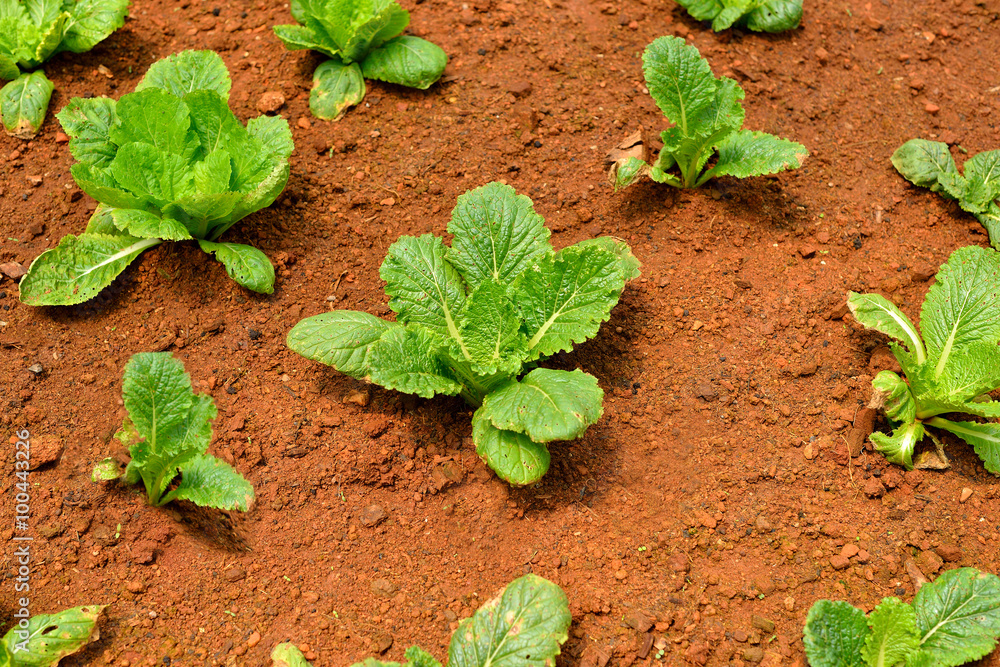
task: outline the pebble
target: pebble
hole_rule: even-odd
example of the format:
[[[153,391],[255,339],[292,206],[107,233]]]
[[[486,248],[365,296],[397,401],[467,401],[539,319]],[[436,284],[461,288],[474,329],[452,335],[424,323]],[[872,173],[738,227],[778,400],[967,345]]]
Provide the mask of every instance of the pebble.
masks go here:
[[[716,400],[719,395],[718,391],[711,383],[703,382],[697,385],[695,396],[701,398],[709,402]]]
[[[0,272],[13,280],[18,280],[26,274],[27,270],[18,262],[9,262],[0,264]]]
[[[815,54],[817,59],[821,65],[826,65],[829,60],[829,52],[824,48],[821,47],[816,49]]]
[[[297,124],[301,129],[311,129],[311,123],[309,119],[303,116],[298,119]]]
[[[960,503],[964,503],[973,495],[973,490],[967,487],[962,489],[960,497]]]
[[[776,626],[774,622],[762,616],[754,614],[751,618],[751,625],[755,628],[759,629],[769,634],[774,632]]]
[[[879,479],[872,477],[865,484],[863,491],[869,498],[881,498],[885,493],[885,488]]]
[[[521,80],[510,84],[506,90],[517,97],[524,97],[530,94],[533,90],[533,86],[531,82],[525,80]]]
[[[931,102],[927,102],[924,107],[926,112],[931,115],[936,115],[940,110],[939,106]]]
[[[247,638],[247,647],[253,649],[261,640],[261,635],[259,631],[255,631]]]
[[[388,515],[382,507],[378,505],[370,505],[363,509],[359,516],[359,520],[363,526],[370,527],[374,527],[386,519]]]
[[[653,627],[653,622],[646,614],[639,610],[635,610],[627,615],[624,622],[630,627],[643,634]]]
[[[957,562],[961,560],[962,552],[958,547],[951,545],[940,545],[935,550],[938,555],[946,562]]]
[[[133,580],[126,583],[126,587],[128,591],[134,594],[138,594],[143,592],[147,588],[144,582],[137,580]]]
[[[241,568],[231,568],[224,573],[224,577],[228,582],[233,583],[243,580],[246,576],[246,571]]]
[[[395,594],[398,588],[395,584],[385,579],[376,579],[370,583],[370,589],[373,594],[379,597],[391,598]]]
[[[795,603],[795,599],[790,596],[784,599],[783,603],[786,610],[790,612],[794,611]]]
[[[847,558],[850,558],[857,555],[860,551],[859,547],[854,543],[844,545],[841,551],[841,555]]]
[[[259,99],[257,103],[257,108],[261,113],[270,114],[275,113],[285,105],[285,97],[280,91],[267,91]]]
[[[68,143],[69,139],[70,139],[68,135],[61,131],[57,131],[55,137],[55,142],[60,144],[64,143]]]
[[[849,559],[840,554],[836,554],[830,558],[830,563],[832,567],[836,570],[842,570],[847,568],[850,564]]]

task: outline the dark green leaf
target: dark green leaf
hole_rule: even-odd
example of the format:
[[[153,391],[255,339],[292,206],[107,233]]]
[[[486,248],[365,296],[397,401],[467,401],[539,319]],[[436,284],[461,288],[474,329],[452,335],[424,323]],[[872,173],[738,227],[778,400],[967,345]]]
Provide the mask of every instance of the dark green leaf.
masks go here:
[[[356,63],[345,65],[337,59],[331,59],[321,64],[314,72],[313,86],[310,96],[310,109],[314,116],[327,120],[337,120],[347,108],[360,103],[364,98],[366,90],[360,66]]]
[[[268,258],[262,251],[247,245],[231,243],[218,243],[199,240],[199,245],[203,251],[214,253],[217,260],[224,265],[228,274],[239,284],[255,292],[267,294],[272,294],[275,276],[274,269]]]
[[[369,376],[371,372],[366,363],[367,356],[373,344],[387,332],[401,326],[393,322],[388,322],[367,313],[343,310],[336,310],[304,319],[294,326],[287,336],[288,347],[302,356],[331,366],[343,373],[359,379]]]
[[[0,89],[0,114],[7,133],[20,139],[30,139],[39,131],[43,122],[54,87],[41,70],[27,74],[23,74]]]
[[[864,613],[846,602],[826,600],[820,600],[811,607],[805,624],[803,641],[807,658],[811,667],[867,667],[862,655],[870,630]]]
[[[369,52],[362,62],[363,77],[419,89],[426,89],[440,78],[447,64],[447,55],[440,47],[426,40],[413,36],[400,36]]]

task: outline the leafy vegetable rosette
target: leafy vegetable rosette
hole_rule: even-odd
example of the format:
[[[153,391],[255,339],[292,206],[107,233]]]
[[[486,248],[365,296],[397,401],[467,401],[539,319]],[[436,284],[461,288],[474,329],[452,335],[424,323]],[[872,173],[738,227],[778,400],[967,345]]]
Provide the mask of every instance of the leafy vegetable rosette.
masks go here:
[[[129,0],[0,0],[0,81],[10,80],[0,91],[0,115],[7,133],[26,140],[37,134],[44,120],[54,86],[39,67],[59,52],[83,53],[90,50],[116,30],[123,27]]]
[[[106,98],[74,99],[57,116],[72,139],[68,147],[77,161],[70,171],[80,188],[101,204],[81,236],[68,235],[34,261],[20,285],[20,300],[31,305],[69,305],[86,301],[112,282],[141,252],[164,241],[196,240],[203,251],[213,253],[236,282],[252,291],[272,293],[275,270],[264,253],[251,246],[219,240],[240,219],[273,203],[287,183],[293,140],[286,119],[261,115],[244,126],[227,106],[231,82],[223,60],[212,51],[185,51],[154,63],[133,92],[116,101]]]
[[[296,325],[288,335],[288,346],[303,356],[330,365],[348,375],[388,388],[428,398],[438,394],[461,396],[476,409],[471,423],[477,453],[500,477],[517,486],[537,482],[550,465],[549,442],[579,438],[601,416],[603,395],[596,378],[581,370],[565,371],[537,367],[542,360],[595,336],[617,302],[626,283],[639,275],[639,264],[626,243],[610,237],[592,239],[555,251],[549,242],[550,233],[526,196],[516,194],[512,187],[494,182],[460,196],[447,229],[454,236],[450,248],[434,235],[403,236],[391,246],[380,271],[396,321],[390,322],[364,312],[337,310],[307,318]]]

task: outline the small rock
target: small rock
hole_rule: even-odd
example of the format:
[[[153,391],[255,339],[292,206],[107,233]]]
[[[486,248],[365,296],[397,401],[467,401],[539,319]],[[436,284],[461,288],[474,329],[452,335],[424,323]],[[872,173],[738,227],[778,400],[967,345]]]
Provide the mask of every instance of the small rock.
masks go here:
[[[869,16],[864,19],[864,21],[869,28],[875,31],[880,31],[883,27],[883,23],[879,20],[873,17]]]
[[[931,115],[936,115],[940,110],[939,106],[931,102],[927,102],[924,107],[926,112]]]
[[[703,642],[695,642],[685,651],[684,655],[687,660],[698,665],[706,665],[711,655],[711,647],[707,644]]]
[[[585,208],[576,209],[576,214],[579,221],[583,223],[590,222],[593,218],[593,213],[589,209]]]
[[[784,599],[783,604],[786,610],[790,612],[794,611],[795,605],[795,599],[790,596]]]
[[[580,663],[580,667],[606,667],[611,657],[610,651],[606,648],[591,644],[584,651],[581,657]],[[648,643],[652,648],[652,641]],[[643,658],[640,651],[640,658]],[[652,634],[647,637],[652,637]],[[647,656],[649,651],[647,650]]]
[[[370,589],[373,594],[379,597],[391,598],[395,594],[398,588],[395,584],[385,579],[376,579],[370,583]]]
[[[962,556],[962,550],[955,546],[942,544],[935,549],[936,553],[946,562],[957,562],[961,560]]]
[[[799,248],[799,254],[804,258],[808,258],[813,257],[816,253],[816,249],[814,246],[806,244]]]
[[[859,547],[856,544],[850,543],[843,546],[841,551],[841,555],[847,558],[850,558],[858,554],[860,551]]]
[[[241,568],[235,567],[225,571],[224,577],[228,582],[233,583],[244,580],[246,577],[246,571]]]
[[[61,535],[64,531],[64,525],[57,523],[43,525],[38,528],[38,533],[47,539],[52,539]]]
[[[813,460],[816,456],[818,452],[818,445],[810,442],[804,446],[803,451],[803,455],[806,460]]]
[[[275,113],[285,105],[285,97],[280,91],[267,91],[259,99],[257,103],[257,108],[261,113],[270,114]]]
[[[41,186],[43,182],[43,177],[40,175],[30,175],[25,177],[29,185],[36,188]]]
[[[776,626],[774,622],[759,615],[754,614],[751,618],[751,625],[755,628],[759,629],[769,634],[774,632]]]
[[[829,52],[824,48],[821,47],[816,49],[815,54],[817,59],[821,65],[827,65],[829,58]]]
[[[359,516],[359,520],[363,526],[370,527],[374,527],[386,519],[388,515],[383,508],[377,505],[370,505],[363,509]]]
[[[708,382],[702,382],[697,385],[695,396],[701,398],[702,398],[708,402],[711,402],[717,399],[719,395],[718,391],[715,386]]]
[[[156,543],[148,540],[144,540],[134,544],[131,548],[131,555],[135,562],[142,565],[147,565],[151,564],[155,561],[158,551]]]
[[[311,122],[307,117],[303,116],[297,120],[297,126],[302,129],[306,129],[306,130],[311,128]]]
[[[748,647],[742,651],[744,661],[754,663],[759,663],[763,660],[764,652],[762,648],[758,647]]]
[[[872,476],[865,484],[863,491],[869,498],[880,498],[884,496],[885,492],[885,488],[880,480]]]
[[[739,643],[744,643],[748,640],[749,636],[745,631],[741,630],[737,630],[732,633],[733,639]]]
[[[378,632],[372,637],[374,649],[380,654],[382,654],[389,650],[393,644],[394,638],[389,634],[385,632]]]
[[[370,393],[366,390],[349,393],[343,400],[344,403],[353,403],[362,407],[364,407],[368,405],[370,398]]]
[[[915,561],[920,570],[928,576],[935,574],[943,567],[944,561],[935,551],[929,550],[923,550],[917,556]]]
[[[29,469],[34,470],[42,466],[58,461],[64,449],[63,440],[59,436],[46,434],[31,438]]]
[[[758,531],[762,533],[767,533],[771,531],[772,527],[770,523],[766,517],[762,516],[758,516],[755,521],[755,526]]]
[[[690,570],[690,566],[687,555],[683,552],[677,551],[668,558],[667,563],[671,571],[678,573],[687,572]]]
[[[913,270],[911,274],[911,280],[914,282],[926,282],[935,275],[935,270],[930,267],[921,267]]]
[[[259,631],[255,631],[247,638],[247,647],[253,649],[261,640],[261,635]]]
[[[904,569],[913,583],[915,591],[919,590],[924,584],[928,583],[928,579],[918,567],[912,558],[907,558],[904,563]]]
[[[847,568],[850,564],[850,560],[847,558],[839,554],[830,557],[830,563],[832,567],[836,570],[842,570]]]
[[[506,90],[517,97],[523,97],[528,95],[533,91],[533,86],[531,82],[525,80],[521,80],[510,84]]]
[[[949,145],[954,145],[960,143],[960,138],[958,134],[951,130],[945,130],[940,133],[939,140]]]
[[[962,489],[960,497],[960,503],[964,503],[970,498],[973,493],[973,490],[967,487]]]
[[[9,262],[0,264],[0,273],[13,280],[18,280],[26,274],[27,270],[18,262]]]
[[[793,371],[793,375],[796,377],[805,377],[813,375],[818,371],[819,365],[814,361],[807,361]]]
[[[143,592],[147,589],[145,583],[139,580],[131,580],[126,583],[126,587],[129,592],[134,594],[138,594]]]
[[[69,139],[68,135],[61,131],[57,131],[55,137],[55,142],[61,144],[68,143]]]

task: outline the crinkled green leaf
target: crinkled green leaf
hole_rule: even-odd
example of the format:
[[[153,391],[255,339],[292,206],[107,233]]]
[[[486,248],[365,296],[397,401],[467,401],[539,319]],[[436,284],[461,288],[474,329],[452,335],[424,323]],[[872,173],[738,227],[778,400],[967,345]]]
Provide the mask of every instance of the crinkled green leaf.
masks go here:
[[[692,17],[698,20],[711,20],[713,30],[720,31],[733,26],[745,27],[752,31],[771,32],[779,32],[797,28],[801,20],[802,12],[802,0],[677,0],[680,5],[684,7]]]
[[[632,157],[628,157],[622,161],[615,163],[612,167],[610,174],[610,179],[613,186],[616,191],[627,187],[635,182],[649,169],[649,165],[644,161],[638,158]]]
[[[523,272],[537,259],[553,250],[549,242],[550,233],[544,224],[544,219],[534,211],[530,198],[517,194],[511,186],[493,182],[459,196],[447,231],[454,235],[451,246],[446,252],[447,259],[460,273],[470,288],[474,289],[485,281],[490,280],[506,285]]]
[[[921,650],[928,652],[934,658],[936,667],[954,667],[985,656],[992,651],[1000,634],[1000,578],[971,568],[961,568],[944,572],[934,582],[924,585],[917,591],[913,603],[916,613],[918,630],[921,637]]]
[[[628,243],[616,237],[604,236],[582,241],[575,245],[582,248],[593,245],[613,253],[617,259],[618,267],[626,283],[642,275],[640,271],[641,264],[638,259],[634,256]]]
[[[994,249],[1000,250],[1000,206],[995,202],[991,202],[984,211],[975,213],[975,216],[986,229],[991,243]]]
[[[684,39],[671,36],[665,36],[656,39],[647,47],[643,55],[643,68],[648,88],[660,109],[688,137],[700,129],[691,122],[700,116],[713,102],[717,86],[717,82],[707,61],[702,58],[697,48],[687,45]]]
[[[113,208],[110,213],[117,227],[131,236],[146,239],[173,240],[189,240],[193,238],[187,229],[178,221],[172,218],[158,216],[139,209],[121,208]]]
[[[302,652],[293,643],[287,642],[276,645],[272,651],[270,657],[273,663],[271,667],[313,667],[306,660]]]
[[[958,422],[937,417],[926,421],[929,425],[948,431],[972,445],[976,453],[983,462],[985,468],[995,475],[1000,475],[1000,424],[993,422],[986,423],[968,422]]]
[[[127,235],[115,226],[113,215],[113,209],[99,204],[88,222],[85,232],[87,234],[103,234],[115,236],[120,236]]]
[[[524,486],[539,481],[548,470],[550,463],[550,454],[546,444],[534,442],[527,436],[519,432],[497,429],[488,418],[482,416],[482,407],[474,414],[472,422],[473,430],[472,435],[478,456],[502,479],[515,486]]]
[[[978,153],[965,162],[963,167],[965,176],[971,185],[967,197],[977,204],[982,210],[1000,196],[1000,150],[993,150]]]
[[[938,192],[946,198],[957,199],[964,210],[969,210],[969,203],[966,199],[966,195],[969,189],[969,182],[962,175],[956,172],[945,172],[938,174]],[[972,209],[979,210],[980,206],[973,206]]]
[[[309,27],[297,25],[277,25],[272,28],[275,34],[289,50],[315,50],[331,58],[337,58],[339,52],[336,46],[324,40]]]
[[[287,120],[279,116],[259,116],[248,121],[246,129],[249,135],[257,141],[266,155],[272,158],[272,162],[286,162],[294,149],[293,137]]]
[[[713,20],[722,10],[724,6],[721,0],[676,0],[679,5],[683,7],[694,18],[700,21]]]
[[[712,22],[712,27],[713,31],[718,32],[728,29],[748,12],[753,0],[723,0],[724,7],[714,19]]]
[[[926,352],[920,333],[910,319],[892,303],[880,295],[876,294],[861,294],[849,291],[847,304],[853,316],[862,324],[867,327],[878,331],[902,342],[916,356],[918,363],[922,363],[926,358]]]
[[[972,341],[952,353],[940,376],[934,384],[934,392],[938,399],[950,403],[961,404],[992,391],[1000,386],[1000,347],[995,343]]]
[[[53,667],[64,657],[74,654],[99,637],[97,622],[106,605],[72,607],[55,614],[39,614],[30,618],[26,630],[16,627],[10,630],[2,639],[2,644],[12,660],[10,664],[19,667]],[[0,652],[0,658],[5,657]],[[26,632],[26,636],[19,633]]]
[[[366,90],[360,65],[356,63],[345,65],[337,59],[331,59],[321,64],[314,72],[313,86],[310,96],[310,109],[314,116],[327,120],[337,120],[350,107],[360,103],[364,98]]]
[[[997,315],[997,305],[1000,300],[1000,253],[973,246],[967,246],[954,252],[938,272],[936,282],[927,293],[921,312],[921,329],[930,359],[935,366],[935,375],[940,378],[952,353],[978,341],[996,344],[1000,339],[1000,319]]]
[[[370,349],[386,332],[400,328],[399,324],[386,321],[367,313],[343,310],[337,310],[300,320],[287,335],[287,344],[290,349],[305,357],[333,367],[343,373],[359,379],[366,377],[371,372],[365,361]]]
[[[137,143],[152,146],[162,153],[168,153],[181,158],[184,165],[193,158],[200,147],[197,135],[190,130],[191,120],[188,108],[183,100],[163,90],[152,88],[143,91],[125,95],[119,100],[115,108],[116,122],[108,129],[108,136],[113,143],[120,147],[118,153],[134,147]]]
[[[120,467],[118,462],[114,457],[109,457],[95,464],[92,470],[91,479],[95,483],[119,479],[123,476],[123,472]]]
[[[466,301],[456,320],[462,345],[469,357],[473,371],[482,375],[502,374],[515,375],[520,371],[523,359],[528,356],[527,340],[521,329],[521,320],[516,306],[504,286],[490,279],[479,284]],[[451,343],[453,347],[451,355],[459,359],[463,354],[459,347],[459,340]]]
[[[912,458],[915,447],[924,437],[925,431],[923,424],[917,421],[905,423],[895,429],[890,436],[877,431],[870,434],[869,438],[877,450],[883,453],[888,461],[902,465],[908,470],[913,468]]]
[[[67,7],[71,15],[59,50],[66,50],[76,53],[83,53],[90,50],[117,30],[123,27],[128,10],[129,0],[78,0]]]
[[[17,65],[16,61],[5,53],[0,52],[0,81],[7,81],[15,79],[21,74],[20,70]],[[2,43],[0,43],[0,49],[3,48]],[[2,22],[0,22],[0,28],[2,28]]]
[[[362,62],[372,50],[381,46],[404,30],[409,23],[409,13],[392,0],[366,0],[365,2],[349,3],[354,14],[348,38],[344,42],[339,54],[345,63]]]
[[[919,139],[911,139],[898,148],[891,157],[891,161],[896,170],[908,180],[916,185],[929,188],[935,191],[939,189],[938,182],[939,177],[945,173],[957,173],[957,168],[946,143]]]
[[[118,121],[116,113],[116,101],[108,98],[74,98],[56,116],[66,133],[71,139],[69,146],[71,154],[78,162],[98,168],[106,168],[114,158],[117,152],[117,147],[110,139],[110,128]]]
[[[749,30],[754,31],[775,33],[798,28],[801,21],[803,10],[803,0],[765,0],[757,5],[745,18],[745,25]]]
[[[391,39],[383,45],[370,51],[361,63],[363,77],[419,89],[426,89],[441,77],[447,64],[447,55],[439,46],[418,37],[406,35]]]
[[[518,278],[515,284],[514,298],[521,310],[533,359],[547,356],[565,350],[595,335],[601,323],[610,317],[610,311],[617,303],[625,283],[616,254],[597,246],[568,246],[555,254],[544,256]]]
[[[571,620],[567,597],[558,586],[536,575],[528,574],[510,583],[501,594],[482,605],[471,618],[461,621],[450,642],[448,664],[456,667],[480,665],[489,665],[493,667],[548,667],[554,664],[562,643],[566,641]]]
[[[102,204],[114,208],[155,209],[155,205],[148,198],[135,195],[124,190],[111,175],[109,170],[96,167],[83,163],[77,163],[72,166],[70,171],[78,186],[87,194]]]
[[[463,386],[451,377],[450,370],[437,354],[437,349],[440,343],[421,326],[395,328],[381,336],[372,346],[366,360],[370,381],[385,388],[413,394],[429,399],[436,394],[455,395],[461,393]]]
[[[412,646],[406,650],[405,655],[407,662],[402,664],[394,662],[381,661],[374,658],[369,658],[359,663],[355,663],[354,667],[441,667],[441,663],[438,661],[429,653],[417,646]],[[274,667],[282,667],[280,664]],[[292,665],[289,667],[296,667]]]
[[[56,53],[65,35],[70,16],[68,12],[60,12],[52,17],[49,22],[39,26],[38,35],[34,53],[30,61],[32,68],[42,64]]]
[[[199,194],[221,194],[227,192],[229,187],[232,171],[231,157],[226,150],[219,148],[208,153],[202,161],[195,163],[193,168],[194,186]]]
[[[871,631],[864,612],[844,601],[819,600],[810,608],[804,629],[803,641],[807,658],[811,667],[869,667],[861,655]]]
[[[380,276],[386,283],[386,293],[390,296],[389,307],[397,313],[399,322],[420,324],[433,333],[445,338],[460,340],[455,318],[466,300],[465,286],[459,273],[446,259],[446,250],[441,239],[428,233],[419,237],[403,236],[391,245],[380,269]]]
[[[28,139],[34,136],[41,128],[54,87],[41,70],[27,74],[23,74],[0,88],[0,115],[7,133],[17,138]]]
[[[726,135],[718,145],[718,155],[716,164],[699,180],[726,175],[742,178],[759,175],[772,174],[788,169],[794,169],[801,166],[808,153],[803,145],[765,133],[748,130],[742,130]]]
[[[202,90],[215,92],[224,100],[228,100],[231,84],[228,71],[221,57],[214,51],[197,51],[187,50],[169,56],[158,61],[151,66],[145,75],[135,87],[136,92],[151,88],[157,88],[166,91],[179,98],[183,98],[188,93]]]
[[[168,203],[187,195],[194,193],[194,173],[188,168],[189,164],[182,156],[160,150],[146,143],[128,143],[120,147],[109,167],[110,172],[119,186],[131,193],[149,200],[161,207]]]
[[[124,235],[86,233],[79,236],[69,235],[62,238],[58,246],[44,252],[34,260],[19,285],[21,301],[33,306],[52,305],[73,305],[89,300],[115,279],[141,252],[160,243],[159,239],[142,239]]]
[[[893,421],[907,423],[913,422],[916,417],[916,403],[909,385],[893,372],[889,371],[880,371],[872,381],[873,389],[887,416]]]
[[[177,486],[166,494],[163,499],[163,504],[175,500],[187,500],[201,506],[229,510],[247,511],[254,498],[253,486],[233,468],[223,461],[211,455],[200,454],[182,463],[181,478]]]
[[[908,655],[919,647],[920,639],[916,626],[916,617],[913,607],[893,597],[884,599],[870,614],[868,620],[871,630],[862,649],[862,657],[873,667],[892,667],[904,663]]]
[[[538,368],[528,373],[519,381],[513,380],[499,389],[487,395],[479,412],[483,418],[488,418],[496,428],[523,433],[536,442],[549,442],[557,440],[569,440],[581,437],[588,427],[596,422],[602,414],[603,391],[598,386],[596,378],[580,370],[568,371]]]
[[[203,251],[214,253],[217,260],[224,265],[229,276],[239,284],[255,292],[267,294],[272,294],[275,277],[274,267],[263,252],[253,247],[247,245],[231,243],[219,243],[199,240],[199,245]]]

